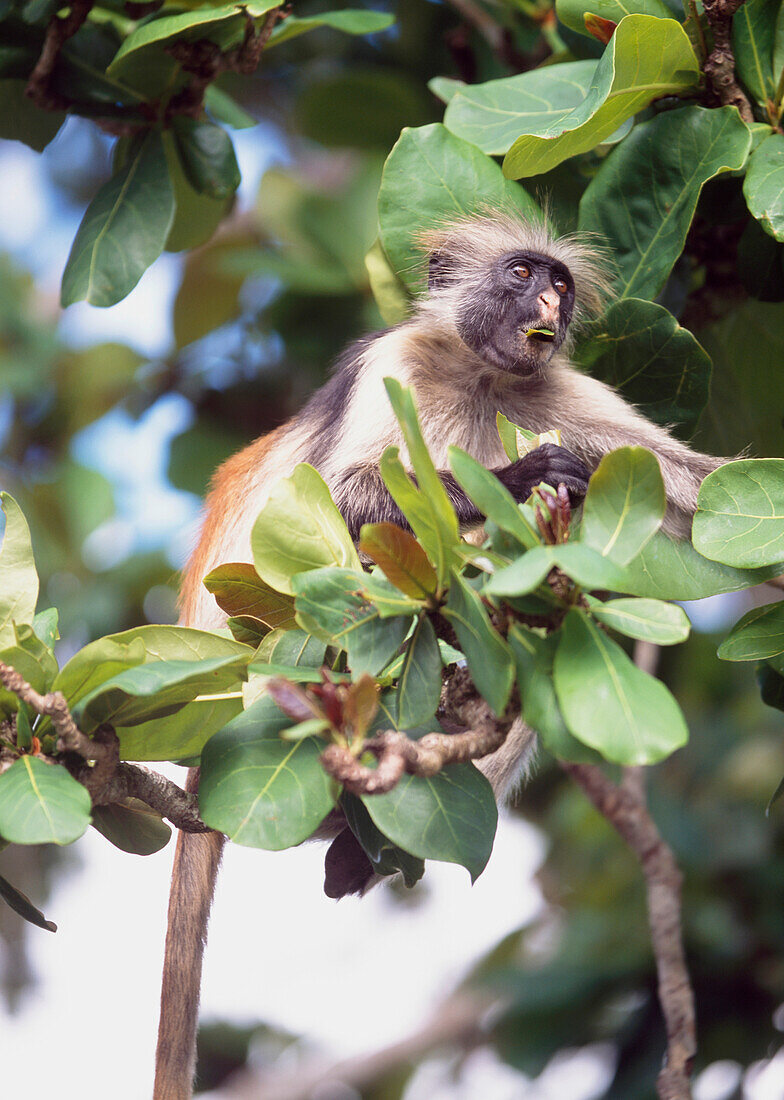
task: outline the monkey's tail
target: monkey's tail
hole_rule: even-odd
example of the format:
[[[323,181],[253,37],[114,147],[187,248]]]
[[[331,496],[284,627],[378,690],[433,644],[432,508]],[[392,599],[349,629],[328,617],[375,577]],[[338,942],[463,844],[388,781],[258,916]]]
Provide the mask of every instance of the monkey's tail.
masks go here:
[[[190,833],[180,832],[178,836],[169,901],[153,1100],[190,1100],[196,1059],[196,1039],[202,964],[210,908],[225,838],[220,832]],[[199,768],[191,768],[187,774],[186,789],[194,794],[198,790]]]

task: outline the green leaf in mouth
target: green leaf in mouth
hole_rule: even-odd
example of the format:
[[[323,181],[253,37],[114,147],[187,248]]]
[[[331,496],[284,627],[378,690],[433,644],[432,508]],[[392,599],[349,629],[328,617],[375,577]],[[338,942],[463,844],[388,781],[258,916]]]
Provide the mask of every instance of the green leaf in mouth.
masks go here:
[[[530,328],[525,331],[525,336],[530,339],[534,339],[548,342],[554,340],[555,334],[553,330],[545,328]]]

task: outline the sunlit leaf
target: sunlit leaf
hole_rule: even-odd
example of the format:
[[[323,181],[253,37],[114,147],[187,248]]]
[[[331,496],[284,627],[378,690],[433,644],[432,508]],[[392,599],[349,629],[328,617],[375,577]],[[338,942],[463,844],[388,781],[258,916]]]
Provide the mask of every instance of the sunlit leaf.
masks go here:
[[[685,641],[690,631],[690,623],[684,610],[675,604],[653,599],[637,598],[621,598],[603,602],[588,596],[589,608],[592,616],[609,627],[629,637],[644,640],[659,645],[671,645]]]
[[[442,662],[434,629],[429,619],[421,615],[407,644],[398,676],[397,691],[397,706],[398,728],[406,730],[423,724],[433,717],[439,704],[441,689]]]
[[[583,508],[581,539],[585,544],[619,565],[624,565],[636,556],[660,526],[666,509],[666,495],[658,460],[651,452],[641,447],[623,447],[605,455],[591,477]]]
[[[540,538],[524,517],[511,494],[493,473],[466,452],[453,446],[449,448],[449,459],[455,478],[476,506],[485,516],[514,537],[524,546],[531,547],[539,544]]]
[[[655,98],[685,92],[696,87],[699,77],[699,64],[686,34],[676,20],[633,14],[622,20],[600,60],[588,92],[583,101],[566,116],[547,126],[539,127],[536,133],[519,137],[506,154],[503,166],[504,174],[511,178],[529,177],[548,171],[567,158],[588,151],[614,132],[624,121],[645,107]]]
[[[751,156],[744,182],[744,192],[749,209],[768,234],[780,241],[784,241],[784,134],[774,133],[763,141]]]
[[[29,528],[18,503],[7,492],[0,492],[0,500],[5,516],[5,527],[0,553],[0,646],[15,643],[13,623],[32,623],[38,597],[39,581],[34,561]]]
[[[232,616],[250,616],[261,621],[271,629],[279,627],[286,628],[295,625],[293,597],[279,592],[272,588],[261,579],[253,566],[248,563],[227,563],[219,566],[204,577],[203,583],[224,612]]]
[[[762,660],[784,653],[784,603],[780,602],[754,608],[740,619],[721,643],[717,652],[720,659],[732,661]]]
[[[420,600],[436,592],[438,580],[434,570],[421,546],[410,533],[391,523],[364,524],[360,533],[359,549],[379,565],[390,582],[410,597]]]
[[[363,35],[377,33],[387,29],[394,23],[394,16],[385,12],[353,9],[322,12],[312,16],[299,17],[290,15],[274,28],[267,45],[267,49],[313,29],[328,27],[352,35]]]

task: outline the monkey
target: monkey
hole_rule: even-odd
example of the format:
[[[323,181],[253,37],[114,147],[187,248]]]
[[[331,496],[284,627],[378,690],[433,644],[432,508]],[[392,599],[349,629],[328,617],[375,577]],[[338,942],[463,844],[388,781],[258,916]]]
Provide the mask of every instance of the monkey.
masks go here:
[[[505,211],[463,216],[422,234],[420,244],[428,259],[427,290],[410,319],[349,346],[329,379],[294,418],[249,445],[218,468],[206,501],[206,518],[198,544],[185,570],[181,592],[181,623],[210,630],[222,626],[226,619],[201,582],[221,562],[250,561],[250,531],[275,482],[305,461],[320,471],[355,541],[363,524],[386,521],[408,526],[380,477],[379,460],[386,447],[404,442],[383,388],[383,378],[391,376],[414,388],[422,432],[463,529],[482,523],[482,517],[447,469],[447,446],[457,444],[486,466],[521,503],[537,483],[564,484],[573,500],[582,499],[591,473],[606,453],[629,443],[644,446],[658,456],[668,499],[663,529],[678,538],[688,535],[701,480],[725,460],[696,452],[639,413],[607,385],[571,366],[568,353],[578,326],[601,310],[610,282],[603,253],[577,238],[556,238],[546,226]],[[202,959],[208,914],[224,838],[218,834],[179,834],[168,919],[154,1100],[179,1100],[190,1096]],[[499,800],[503,800],[532,750],[535,735],[518,719],[500,750],[477,763],[490,781]],[[564,446],[546,444],[513,463],[506,459],[495,424],[499,410],[513,422],[538,433],[558,426]],[[343,861],[347,871],[337,891],[363,890],[368,876],[357,844],[339,828],[327,861]],[[198,770],[189,772],[188,790],[198,789]]]

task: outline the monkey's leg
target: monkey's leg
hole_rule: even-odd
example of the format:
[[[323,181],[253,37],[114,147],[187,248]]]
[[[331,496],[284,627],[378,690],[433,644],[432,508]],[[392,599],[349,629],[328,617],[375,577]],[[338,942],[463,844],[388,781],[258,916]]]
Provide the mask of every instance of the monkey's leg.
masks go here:
[[[544,481],[554,485],[565,484],[573,498],[579,500],[585,493],[590,474],[582,460],[565,449],[552,444],[545,444],[512,464],[491,470],[518,501],[526,501],[534,486]],[[354,466],[348,470],[338,484],[332,486],[333,496],[354,540],[358,540],[361,527],[366,523],[391,522],[407,529],[409,525],[384,484],[378,466]],[[484,518],[449,471],[437,471],[455,510],[460,526],[469,527],[481,524]]]

